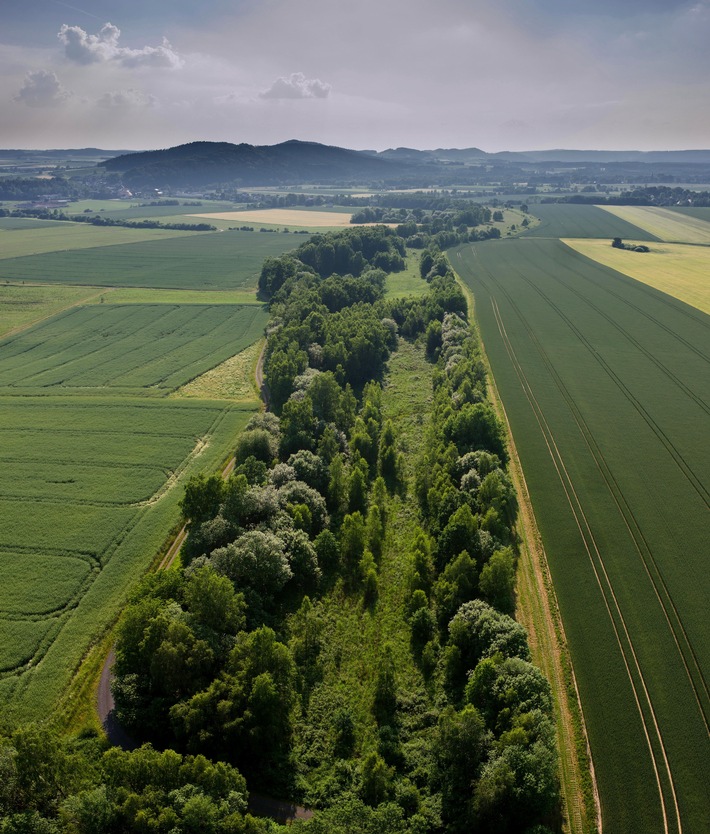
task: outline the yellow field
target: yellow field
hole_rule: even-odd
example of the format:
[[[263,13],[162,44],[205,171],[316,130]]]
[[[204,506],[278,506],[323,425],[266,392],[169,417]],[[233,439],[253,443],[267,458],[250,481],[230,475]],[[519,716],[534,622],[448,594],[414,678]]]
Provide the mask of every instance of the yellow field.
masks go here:
[[[668,209],[656,207],[626,206],[598,206],[605,210],[637,226],[664,241],[683,243],[710,244],[710,223],[693,217],[676,213]]]
[[[307,211],[295,209],[264,209],[266,210],[243,211],[211,213],[188,215],[191,217],[232,221],[240,223],[272,224],[277,225],[309,227],[349,227],[352,213]]]
[[[613,248],[607,240],[581,239],[566,239],[562,241],[583,255],[613,269],[670,295],[710,315],[710,247],[670,243],[643,243],[652,249],[648,254]]]
[[[254,375],[254,369],[264,343],[262,339],[175,391],[172,397],[207,399],[220,399],[238,401],[258,401],[258,396]]]

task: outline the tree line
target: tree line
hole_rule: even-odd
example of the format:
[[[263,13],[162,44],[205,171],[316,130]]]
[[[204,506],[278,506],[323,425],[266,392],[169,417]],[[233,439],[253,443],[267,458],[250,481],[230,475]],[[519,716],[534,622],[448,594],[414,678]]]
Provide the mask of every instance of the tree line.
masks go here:
[[[273,411],[254,415],[236,442],[234,473],[227,479],[203,474],[188,481],[181,506],[189,529],[179,568],[148,575],[135,592],[118,627],[114,691],[119,721],[143,747],[133,752],[103,751],[96,740],[73,743],[42,738],[64,752],[47,753],[58,776],[45,776],[42,751],[19,768],[24,743],[17,734],[0,740],[0,772],[14,774],[2,798],[3,831],[281,831],[280,826],[244,815],[245,776],[251,789],[307,799],[318,808],[313,820],[294,822],[290,830],[395,834],[434,832],[548,832],[559,802],[549,684],[531,663],[525,630],[514,620],[515,496],[506,468],[507,452],[502,427],[486,397],[486,374],[478,342],[466,318],[466,302],[444,255],[433,243],[421,253],[420,273],[429,290],[418,298],[388,299],[385,293],[386,274],[403,266],[403,240],[394,230],[374,227],[313,236],[293,253],[265,261],[258,286],[271,307],[265,368]],[[382,647],[366,717],[346,703],[311,721],[323,678],[326,623],[322,601],[331,592],[360,603],[363,613],[376,610],[384,579],[380,569],[394,510],[406,499],[415,514],[415,531],[406,544],[406,602],[399,627],[428,692],[426,705],[413,709],[412,696],[399,680],[392,647]],[[409,481],[396,426],[384,416],[386,362],[404,337],[416,343],[434,365],[432,413],[417,459],[414,481]],[[80,744],[93,749],[83,772],[73,770]],[[362,746],[362,721],[374,725],[377,745]],[[41,803],[26,785],[34,772],[45,787]],[[317,737],[315,761],[303,745]],[[308,789],[302,775],[316,767]]]

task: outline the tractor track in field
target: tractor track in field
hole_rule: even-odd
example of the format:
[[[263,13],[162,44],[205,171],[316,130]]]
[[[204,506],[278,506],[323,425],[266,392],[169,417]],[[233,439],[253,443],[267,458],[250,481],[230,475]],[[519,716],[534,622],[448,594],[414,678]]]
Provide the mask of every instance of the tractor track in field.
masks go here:
[[[524,324],[532,341],[554,381],[568,405],[588,449],[625,525],[652,587],[687,675],[706,732],[710,737],[710,691],[696,654],[674,601],[661,572],[652,549],[593,435],[574,400],[559,376],[541,344],[507,291],[498,285]],[[579,338],[583,338],[570,322],[542,291],[537,291],[566,322]],[[596,356],[595,350],[587,344],[588,349]],[[629,390],[621,383],[623,392]],[[524,279],[535,289],[530,280]],[[496,308],[496,317],[500,316]]]
[[[564,491],[599,586],[630,682],[645,735],[657,783],[665,833],[671,831],[665,793],[669,790],[675,812],[674,831],[683,832],[673,779],[667,755],[653,706],[628,629],[590,525],[549,426],[508,337],[496,300],[480,274],[477,278],[488,292],[500,335],[523,391],[535,416]],[[580,430],[639,552],[671,631],[704,720],[705,716],[696,684],[678,639],[686,641],[692,654],[692,649],[680,621],[681,638],[672,627],[667,611],[635,537],[614,490],[590,444],[591,433],[527,321],[510,295],[495,279],[488,270],[482,267],[491,281],[499,288],[519,317],[563,397],[570,407]]]
[[[675,829],[680,833],[682,829],[675,790],[666,752],[654,710],[631,638],[596,541],[552,432],[509,340],[495,300],[491,297],[497,324],[514,369],[541,431],[589,559],[607,611],[624,664],[640,717],[650,755],[658,790],[665,834],[670,834],[669,819],[659,765],[664,766],[675,808],[677,825]],[[652,737],[654,729],[656,745]],[[659,753],[662,763],[657,760]]]

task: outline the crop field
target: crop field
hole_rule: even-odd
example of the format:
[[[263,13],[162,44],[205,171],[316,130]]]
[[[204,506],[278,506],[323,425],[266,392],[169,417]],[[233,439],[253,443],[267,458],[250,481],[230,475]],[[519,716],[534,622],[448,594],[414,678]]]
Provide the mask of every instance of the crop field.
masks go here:
[[[627,238],[646,241],[656,239],[653,234],[633,224],[633,222],[605,211],[601,208],[593,205],[571,204],[535,204],[530,207],[530,214],[540,219],[540,223],[524,235],[528,237],[559,238],[563,237],[576,238],[606,238],[610,240],[615,237]]]
[[[0,261],[45,253],[65,252],[140,242],[157,241],[181,237],[194,238],[205,233],[190,232],[167,229],[137,229],[125,227],[99,227],[83,223],[41,221],[29,221],[38,225],[16,228],[7,228],[0,232]],[[1,279],[9,277],[2,274]]]
[[[141,241],[120,245],[117,240],[110,250],[99,244],[87,249],[69,249],[24,257],[0,259],[0,281],[25,281],[34,283],[85,284],[93,286],[143,287],[204,290],[254,289],[265,257],[282,254],[295,245],[290,235],[262,235],[250,232],[184,232],[170,240],[151,240],[150,229]],[[120,227],[110,231],[137,231]]]
[[[0,553],[4,576],[0,589],[0,706],[9,716],[18,708],[24,720],[45,716],[61,699],[76,667],[90,643],[116,615],[132,582],[147,568],[179,514],[177,504],[183,491],[174,488],[183,476],[218,465],[226,456],[229,445],[256,406],[254,402],[242,404],[115,398],[58,398],[10,397],[0,395],[0,436],[2,440],[0,479]]]
[[[19,231],[49,229],[47,228],[66,226],[66,221],[56,221],[17,217],[2,217],[0,220],[0,232],[5,231]],[[3,236],[0,239],[3,243],[7,242],[7,238]]]
[[[352,210],[344,211],[340,210],[324,211],[290,208],[288,209],[269,209],[195,214],[191,215],[197,218],[223,220],[240,223],[271,224],[286,226],[313,227],[349,227]]]
[[[658,207],[634,206],[604,206],[604,210],[613,215],[636,225],[662,241],[701,244],[710,245],[710,223],[693,215],[680,215],[671,209]],[[619,236],[633,238],[633,234]]]
[[[254,294],[263,257],[293,248],[293,237],[232,232],[209,234],[96,227],[72,223],[44,224],[29,221],[0,228],[1,251],[0,318],[0,558],[4,579],[0,587],[0,709],[5,717],[29,720],[55,713],[72,714],[75,695],[71,680],[87,651],[114,621],[136,579],[147,569],[178,519],[183,480],[193,473],[217,469],[228,458],[236,436],[258,404],[252,382],[231,377],[253,373],[253,361],[228,364],[230,357],[242,357],[261,336],[268,316]],[[222,369],[222,389],[205,383],[211,369]],[[190,396],[171,396],[191,382],[200,388]]]
[[[24,327],[69,307],[97,296],[99,291],[93,288],[84,288],[42,285],[0,284],[0,337],[19,327]]]
[[[649,253],[639,253],[610,246],[608,241],[584,239],[567,239],[563,242],[581,254],[683,301],[710,315],[710,248],[696,245],[662,243],[653,245]]]
[[[74,388],[152,389],[156,393],[167,393],[242,350],[261,336],[268,317],[260,306],[216,305],[100,305],[72,308],[40,325],[0,341],[0,389],[16,392],[32,389],[52,389],[56,392]]]
[[[674,213],[702,220],[706,222],[710,223],[710,207],[676,207],[678,206],[670,208]]]
[[[195,290],[169,289],[102,287],[104,288],[92,288],[92,293],[84,303],[133,304],[211,304],[228,305],[232,304],[247,305],[260,305],[264,304],[256,298],[255,289],[223,290]]]
[[[451,253],[455,268],[475,294],[477,316],[495,379],[509,418],[545,547],[577,676],[602,805],[604,831],[702,831],[710,818],[710,697],[707,680],[710,673],[710,621],[707,616],[709,588],[707,561],[710,490],[710,317],[676,299],[584,257],[560,241],[525,238],[465,246]]]
[[[169,217],[180,217],[183,222],[190,222],[185,220],[185,215],[194,215],[196,210],[204,210],[221,211],[234,210],[236,204],[232,203],[203,201],[203,207],[181,205],[163,206],[150,206],[115,200],[97,201],[86,200],[70,204],[66,211],[71,215],[85,213],[87,209],[103,217],[122,220],[157,219],[164,221]]]

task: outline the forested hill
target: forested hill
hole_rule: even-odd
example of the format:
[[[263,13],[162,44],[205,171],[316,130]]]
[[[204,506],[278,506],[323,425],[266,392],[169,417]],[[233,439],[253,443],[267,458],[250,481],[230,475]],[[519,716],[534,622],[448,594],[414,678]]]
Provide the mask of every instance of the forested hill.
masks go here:
[[[258,146],[242,143],[195,142],[167,149],[122,155],[101,163],[109,172],[122,172],[124,180],[129,186],[133,183],[158,186],[193,186],[214,184],[222,182],[237,182],[242,185],[263,185],[310,181],[322,182],[351,180],[361,182],[371,180],[388,180],[400,177],[407,171],[408,166],[402,163],[381,159],[356,151],[309,142],[292,140],[272,146]]]

